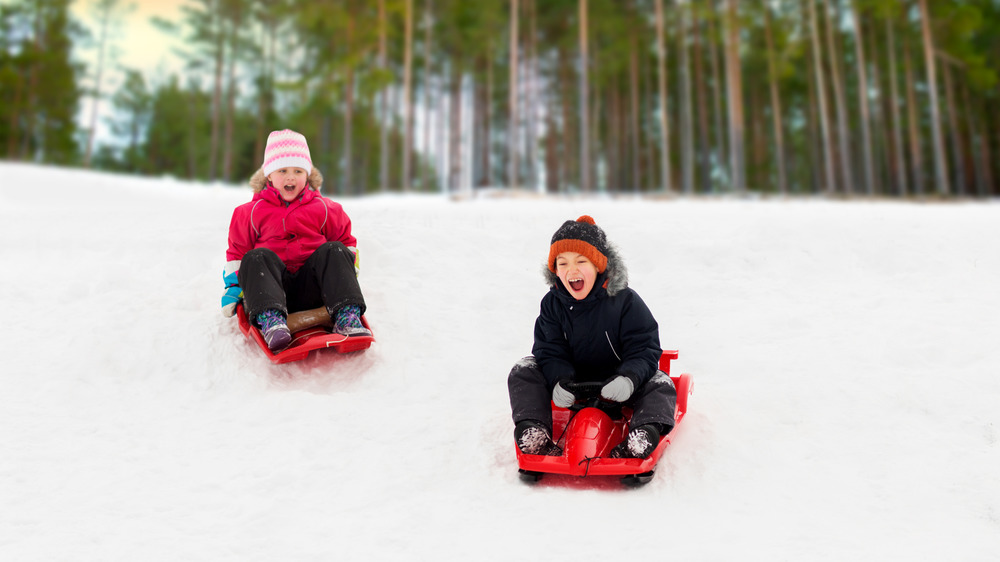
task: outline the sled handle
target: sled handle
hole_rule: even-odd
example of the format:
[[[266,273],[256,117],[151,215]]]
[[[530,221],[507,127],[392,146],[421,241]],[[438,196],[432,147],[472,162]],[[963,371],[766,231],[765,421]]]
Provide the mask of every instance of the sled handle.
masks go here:
[[[677,350],[663,350],[660,358],[658,367],[660,371],[661,371],[668,375],[670,374],[670,364],[671,360],[677,359],[679,354]]]

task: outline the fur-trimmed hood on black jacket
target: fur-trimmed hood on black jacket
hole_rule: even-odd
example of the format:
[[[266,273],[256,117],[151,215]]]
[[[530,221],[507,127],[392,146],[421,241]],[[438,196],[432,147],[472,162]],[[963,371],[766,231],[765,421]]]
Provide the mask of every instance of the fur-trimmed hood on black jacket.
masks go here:
[[[535,325],[533,353],[551,389],[559,380],[603,381],[617,375],[628,376],[637,389],[656,373],[661,352],[657,322],[648,308],[636,292],[628,287],[627,271],[617,249],[609,244],[607,269],[597,277],[594,288],[586,298],[579,300],[570,295],[556,275],[545,266],[544,275],[551,287],[543,298]]]

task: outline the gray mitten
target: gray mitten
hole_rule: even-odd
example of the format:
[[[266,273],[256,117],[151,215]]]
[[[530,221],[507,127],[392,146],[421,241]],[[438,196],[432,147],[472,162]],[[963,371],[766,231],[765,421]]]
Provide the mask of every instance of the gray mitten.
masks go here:
[[[555,405],[562,408],[567,408],[571,406],[575,403],[576,398],[574,394],[566,390],[558,383],[557,383],[553,389],[552,400]]]
[[[628,377],[620,375],[613,378],[603,386],[600,394],[603,399],[615,402],[624,402],[631,396],[634,390],[634,384]]]

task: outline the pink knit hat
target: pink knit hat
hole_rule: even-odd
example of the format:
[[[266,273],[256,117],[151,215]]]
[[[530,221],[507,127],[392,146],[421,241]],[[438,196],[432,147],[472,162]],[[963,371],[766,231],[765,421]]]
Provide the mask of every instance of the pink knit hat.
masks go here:
[[[305,137],[301,134],[288,129],[278,131],[274,131],[270,133],[267,140],[262,168],[264,175],[267,176],[278,169],[293,167],[305,169],[310,174],[312,170],[312,163],[308,146]]]

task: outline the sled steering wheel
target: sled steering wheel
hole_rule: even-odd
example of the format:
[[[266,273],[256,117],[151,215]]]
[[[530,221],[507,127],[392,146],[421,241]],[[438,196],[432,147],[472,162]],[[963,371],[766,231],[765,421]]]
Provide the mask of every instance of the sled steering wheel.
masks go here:
[[[572,393],[575,398],[575,402],[569,409],[575,411],[588,407],[597,407],[603,409],[619,407],[620,404],[603,399],[600,395],[601,390],[606,383],[603,381],[565,381],[559,383],[564,389]]]

